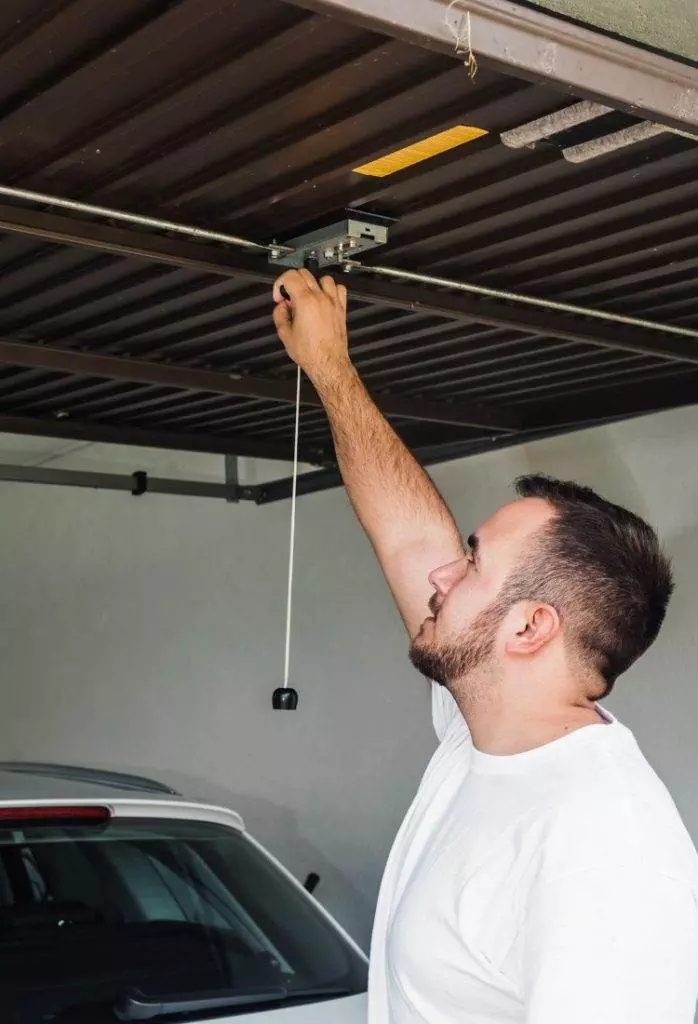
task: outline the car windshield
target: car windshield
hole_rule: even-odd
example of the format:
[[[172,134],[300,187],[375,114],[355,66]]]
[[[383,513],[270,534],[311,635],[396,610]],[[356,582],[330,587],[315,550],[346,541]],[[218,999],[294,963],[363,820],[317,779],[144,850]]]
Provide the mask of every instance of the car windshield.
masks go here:
[[[25,1024],[98,1024],[136,1018],[141,1003],[151,1007],[147,1015],[161,1021],[193,1021],[306,1002],[366,990],[366,967],[363,959],[306,896],[241,831],[221,825],[188,820],[112,818],[105,823],[70,826],[67,822],[4,824],[0,831],[0,1020]]]

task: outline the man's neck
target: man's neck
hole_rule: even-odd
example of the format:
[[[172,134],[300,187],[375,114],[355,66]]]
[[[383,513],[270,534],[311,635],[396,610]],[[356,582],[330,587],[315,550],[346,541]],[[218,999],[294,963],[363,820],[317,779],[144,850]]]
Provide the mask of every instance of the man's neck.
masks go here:
[[[586,726],[605,724],[605,720],[599,712],[593,700],[557,695],[539,695],[535,703],[528,699],[506,698],[501,686],[492,688],[486,695],[483,686],[472,689],[466,684],[454,688],[453,694],[468,725],[476,749],[484,753],[499,755],[516,754],[542,746]]]

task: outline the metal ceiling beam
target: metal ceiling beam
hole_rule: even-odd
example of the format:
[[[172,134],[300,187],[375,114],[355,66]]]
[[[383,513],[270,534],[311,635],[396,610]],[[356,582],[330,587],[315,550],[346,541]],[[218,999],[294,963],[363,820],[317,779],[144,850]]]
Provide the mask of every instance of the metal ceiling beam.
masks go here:
[[[262,283],[270,283],[279,275],[264,260],[247,256],[229,248],[171,238],[164,234],[137,232],[127,228],[115,227],[109,223],[90,221],[78,217],[49,213],[42,210],[27,209],[16,206],[0,205],[0,230],[56,243],[84,247],[125,257],[133,257],[226,277],[246,276]]]
[[[515,446],[544,438],[572,432],[584,428],[580,425],[561,429],[549,428],[544,430],[493,437],[482,437],[476,440],[447,443],[422,447],[413,446],[412,450],[422,466],[427,467],[472,456],[473,455]],[[325,468],[302,474],[297,482],[299,496],[336,488],[344,484],[339,469]],[[283,477],[257,486],[253,501],[260,505],[290,498],[292,493],[293,477]]]
[[[618,385],[539,401],[527,408],[522,408],[522,419],[525,430],[558,429],[580,426],[588,427],[613,420],[645,415],[683,406],[698,404],[698,371],[677,371],[676,375],[672,374],[628,386]]]
[[[569,21],[507,0],[465,0],[452,4],[444,0],[286,0],[301,7],[326,14],[455,57],[467,59],[469,44],[477,61],[506,73],[550,84],[582,98],[605,103],[632,114],[680,129],[698,127],[698,72],[689,65],[649,51]]]
[[[334,488],[341,486],[343,481],[339,470],[328,468],[305,473],[299,475],[296,482],[296,492],[299,497],[304,495]],[[292,497],[293,477],[284,477],[258,486],[255,498],[257,504],[264,504]]]
[[[567,434],[677,407],[698,404],[698,371],[677,381],[671,379],[655,381],[630,388],[618,387],[593,394],[593,414],[590,415],[589,394],[540,402],[523,413],[524,428],[516,434],[459,441],[455,440],[412,448],[422,465],[426,467]],[[328,468],[304,474],[299,479],[299,494],[308,494],[341,486],[342,480],[339,470]],[[293,478],[287,477],[259,485],[254,499],[259,505],[290,498]]]
[[[296,394],[295,384],[282,381],[128,358],[20,342],[0,340],[0,364],[37,368],[90,377],[97,377],[134,383],[167,386],[185,390],[260,399],[295,404]],[[434,403],[395,396],[375,395],[375,400],[386,415],[451,425],[481,427],[498,432],[515,430],[519,422],[514,417],[470,403]],[[322,402],[312,386],[305,384],[301,391],[301,404],[322,408]]]
[[[414,450],[423,465],[428,466],[578,431],[618,420],[647,414],[682,405],[698,404],[698,372],[694,377],[678,382],[654,383],[640,390],[616,389],[608,393],[596,407],[594,420],[588,419],[588,404],[583,400],[563,400],[568,422],[560,426],[559,415],[562,406],[560,400],[540,403],[526,420],[533,425],[519,433],[460,442],[453,441]],[[148,477],[146,490],[153,493],[249,500],[261,505],[290,498],[294,482],[290,476],[251,487],[154,478]],[[133,492],[134,477],[130,476],[34,467],[0,466],[0,480],[84,487]],[[342,476],[337,469],[329,467],[302,474],[297,479],[297,494],[301,496],[342,486]]]
[[[612,325],[571,315],[518,306],[512,303],[437,290],[390,283],[365,278],[351,287],[351,294],[365,301],[385,304],[417,312],[430,313],[455,319],[468,319],[492,326],[509,328],[526,333],[586,343],[608,349],[625,351],[698,364],[698,344],[691,339],[665,335],[660,332]]]
[[[688,339],[664,336],[660,333],[605,325],[578,317],[522,307],[517,304],[373,280],[363,275],[348,278],[352,298],[391,307],[429,313],[457,320],[468,320],[529,333],[585,342],[593,345],[698,363],[698,347]],[[126,257],[134,257],[227,277],[243,276],[267,284],[275,279],[276,271],[259,257],[248,256],[221,246],[201,244],[56,214],[0,205],[0,230],[39,238],[61,244],[83,246]],[[475,410],[476,418],[470,418],[472,412],[461,405],[458,411],[460,419],[451,418],[447,422],[466,422],[501,429],[511,429],[512,423],[504,413],[488,422],[482,420],[480,410]],[[402,410],[394,415],[408,415]]]
[[[291,461],[293,455],[292,440],[270,442],[231,435],[226,437],[135,427],[128,425],[118,426],[92,421],[82,421],[69,418],[46,418],[0,413],[0,432],[13,434],[81,440],[99,443],[117,444],[224,455],[234,455],[282,461]],[[304,445],[300,454],[302,461],[315,464],[330,460],[326,452],[321,459],[318,449],[309,450]]]

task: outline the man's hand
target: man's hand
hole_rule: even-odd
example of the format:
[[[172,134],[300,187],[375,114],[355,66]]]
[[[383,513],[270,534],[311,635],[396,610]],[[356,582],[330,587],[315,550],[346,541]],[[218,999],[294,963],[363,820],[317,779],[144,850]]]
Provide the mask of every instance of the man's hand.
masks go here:
[[[273,295],[275,304],[274,321],[279,336],[290,356],[315,384],[334,379],[340,373],[351,367],[349,356],[346,319],[347,297],[346,287],[339,285],[328,275],[319,281],[306,269],[286,271],[274,284]],[[289,297],[285,298],[281,291],[282,286]]]

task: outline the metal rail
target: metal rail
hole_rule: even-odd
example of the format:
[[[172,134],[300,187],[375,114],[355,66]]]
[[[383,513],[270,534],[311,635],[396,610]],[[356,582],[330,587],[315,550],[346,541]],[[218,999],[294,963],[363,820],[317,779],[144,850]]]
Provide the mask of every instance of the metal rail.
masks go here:
[[[258,487],[243,487],[231,484],[152,477],[144,472],[121,474],[29,466],[0,465],[0,481],[76,487],[105,490],[119,491],[138,496],[150,493],[196,497],[211,497],[235,501],[240,500],[256,500]]]
[[[698,330],[608,311],[574,305],[569,303],[524,294],[417,272],[408,271],[380,265],[366,265],[354,260],[343,260],[343,266],[348,270],[359,270],[372,274],[464,292],[554,311],[562,312],[649,330],[657,331],[698,340]]]
[[[355,260],[345,259],[340,264],[347,270],[357,270],[376,275],[474,294],[547,310],[560,312],[687,338],[698,340],[698,330],[576,305],[558,301],[422,273],[377,265],[365,265]],[[293,247],[275,243],[261,243],[234,235],[213,231],[196,226],[132,213],[32,191],[0,185],[0,195],[41,205],[55,206],[82,213],[209,241],[270,253],[293,252]]]
[[[267,244],[261,243],[235,235],[214,231],[196,226],[119,210],[10,186],[0,186],[0,195],[36,204],[53,206],[89,215],[182,235],[195,238],[258,251],[293,253],[293,247],[273,243]]]

